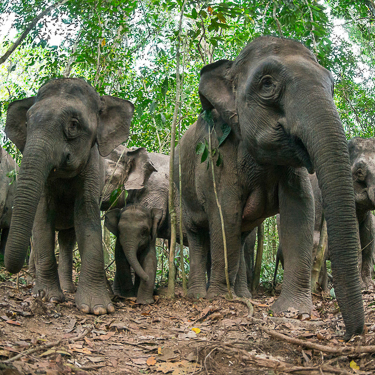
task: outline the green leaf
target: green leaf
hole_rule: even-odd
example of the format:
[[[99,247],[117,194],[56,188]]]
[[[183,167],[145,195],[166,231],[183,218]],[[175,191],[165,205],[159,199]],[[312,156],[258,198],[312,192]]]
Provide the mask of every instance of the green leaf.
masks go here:
[[[198,143],[196,147],[196,154],[200,155],[201,153],[202,155],[205,149],[205,143],[201,142],[202,143]]]
[[[168,88],[168,77],[166,77],[163,82],[162,85],[161,89],[161,93],[163,97],[166,95]]]
[[[219,152],[218,154],[218,158],[216,162],[216,166],[220,167],[219,166],[222,164],[223,161],[221,153]]]
[[[204,149],[203,154],[202,152],[201,163],[202,163],[206,160],[209,154],[209,149],[207,144],[203,145],[205,146]]]
[[[192,10],[192,18],[195,19],[196,19],[198,15],[196,10],[194,7]]]
[[[154,99],[150,105],[149,111],[151,115],[152,115],[157,105],[157,103]]]
[[[120,187],[116,189],[111,192],[110,199],[110,204],[113,204],[117,198],[118,198],[122,191],[122,188]]]
[[[219,144],[218,147],[220,147],[222,145],[229,135],[231,131],[231,127],[227,124],[225,123],[223,124],[222,124],[221,128],[223,132],[223,135],[217,140],[219,140]]]

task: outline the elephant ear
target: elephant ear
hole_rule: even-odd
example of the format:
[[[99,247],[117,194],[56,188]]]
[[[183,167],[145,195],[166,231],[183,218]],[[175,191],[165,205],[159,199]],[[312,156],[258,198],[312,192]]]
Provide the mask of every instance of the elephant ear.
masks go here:
[[[24,99],[15,101],[9,104],[7,115],[5,128],[5,132],[7,136],[16,146],[22,153],[26,143],[27,131],[26,122],[27,118],[26,114],[29,109],[35,102],[35,97],[32,97]]]
[[[233,82],[230,73],[234,61],[226,60],[221,60],[206,66],[200,72],[199,94],[203,110],[206,111],[210,111],[216,109],[224,121],[229,124],[238,137],[240,134],[236,104],[236,100],[233,86]]]
[[[149,178],[152,173],[157,171],[150,159],[147,150],[144,148],[138,148],[127,151],[127,157],[129,161],[129,166],[128,175],[124,185],[126,190],[137,190],[141,189],[146,185]]]
[[[163,216],[163,210],[158,208],[154,208],[151,210],[152,220],[152,230],[151,239],[153,240],[157,238],[157,230]]]
[[[114,97],[108,96],[101,96],[101,102],[102,106],[99,115],[99,122],[97,132],[97,141],[99,148],[99,152],[101,156],[106,156],[116,147],[128,139],[130,126],[134,110],[134,105],[129,101]]]
[[[105,214],[105,225],[109,231],[115,235],[117,238],[118,236],[118,225],[121,213],[121,209],[116,208],[109,211]]]

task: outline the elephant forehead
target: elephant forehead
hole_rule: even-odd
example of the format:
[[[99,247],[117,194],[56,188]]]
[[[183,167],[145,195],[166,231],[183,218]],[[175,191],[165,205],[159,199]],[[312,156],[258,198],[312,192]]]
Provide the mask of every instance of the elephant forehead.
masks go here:
[[[100,97],[98,94],[88,83],[81,79],[73,78],[65,78],[59,79],[52,80],[48,82],[39,89],[36,99],[37,102],[44,99],[53,97],[58,98],[64,98],[67,100],[79,100],[87,107],[92,107],[92,110],[98,111],[101,105],[100,101]]]
[[[120,218],[120,222],[123,221],[131,222],[138,221],[146,221],[151,220],[151,215],[149,211],[140,206],[135,207],[131,206],[128,206],[122,213]]]

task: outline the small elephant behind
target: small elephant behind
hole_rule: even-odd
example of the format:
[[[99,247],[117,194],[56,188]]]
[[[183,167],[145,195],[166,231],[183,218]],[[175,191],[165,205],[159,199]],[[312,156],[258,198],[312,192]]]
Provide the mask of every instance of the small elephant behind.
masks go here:
[[[16,187],[16,178],[12,179],[14,178],[9,174],[18,171],[18,167],[14,159],[2,148],[0,148],[0,226],[1,232],[0,253],[3,254],[4,253],[6,241],[8,236],[12,213],[12,208],[15,195]]]
[[[107,227],[117,238],[115,250],[116,272],[114,283],[114,290],[116,294],[126,297],[130,297],[137,296],[137,303],[144,304],[153,303],[153,295],[157,266],[156,247],[157,229],[163,214],[162,210],[157,208],[149,209],[143,207],[139,204],[135,204],[127,206],[123,209],[115,209],[110,211],[106,214],[105,223]],[[135,283],[133,284],[130,266],[135,270]]]

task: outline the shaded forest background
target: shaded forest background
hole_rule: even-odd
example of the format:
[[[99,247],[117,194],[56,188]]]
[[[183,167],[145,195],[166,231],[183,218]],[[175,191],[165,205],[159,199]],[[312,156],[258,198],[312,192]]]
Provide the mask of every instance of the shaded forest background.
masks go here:
[[[14,158],[20,159],[19,153],[3,133],[7,108],[10,102],[36,94],[39,87],[51,78],[62,77],[81,77],[90,82],[100,94],[114,95],[132,101],[136,107],[128,146],[145,146],[148,151],[169,153],[172,118],[176,99],[176,55],[178,41],[180,45],[180,71],[182,82],[181,105],[177,124],[180,135],[195,121],[201,109],[198,94],[199,71],[205,64],[221,59],[234,59],[248,42],[260,35],[272,35],[299,40],[314,52],[319,62],[333,73],[335,80],[335,101],[348,138],[356,136],[373,137],[375,121],[375,90],[373,69],[375,65],[375,2],[371,0],[354,1],[342,0],[242,0],[231,1],[171,0],[1,0],[0,5],[0,127],[2,133],[1,144]],[[275,217],[265,221],[265,256],[267,260],[261,276],[264,281],[271,280],[277,244]],[[163,260],[159,274],[163,275],[167,256],[166,251],[162,246],[159,253]],[[182,30],[180,34],[177,26],[183,10]],[[110,264],[112,256],[109,251],[106,262]]]

